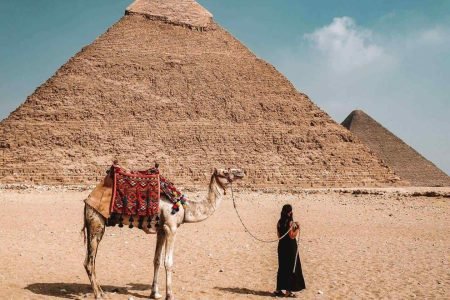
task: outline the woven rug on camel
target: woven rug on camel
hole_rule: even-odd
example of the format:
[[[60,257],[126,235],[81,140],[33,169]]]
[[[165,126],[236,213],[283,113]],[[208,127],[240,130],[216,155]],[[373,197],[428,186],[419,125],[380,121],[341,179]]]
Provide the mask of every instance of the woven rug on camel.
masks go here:
[[[129,224],[132,229],[134,220],[138,220],[138,227],[141,228],[144,221],[150,224],[155,216],[155,222],[159,222],[159,205],[161,193],[173,204],[172,209],[172,214],[178,213],[180,205],[185,205],[186,199],[184,195],[168,180],[159,174],[159,170],[157,165],[153,168],[143,171],[128,171],[114,164],[110,170],[110,174],[113,178],[113,189],[110,208],[111,206],[110,216],[107,222],[107,226],[113,226],[118,223],[121,228],[124,218],[128,218]]]

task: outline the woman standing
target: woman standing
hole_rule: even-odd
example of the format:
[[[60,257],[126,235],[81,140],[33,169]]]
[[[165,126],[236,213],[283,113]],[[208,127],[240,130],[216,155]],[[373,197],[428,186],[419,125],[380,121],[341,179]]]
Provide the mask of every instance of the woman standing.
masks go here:
[[[297,253],[297,244],[296,237],[299,235],[300,229],[299,223],[293,221],[292,205],[285,204],[282,209],[280,218],[277,224],[277,232],[279,238],[285,235],[284,237],[279,240],[278,247],[278,262],[279,266],[277,276],[277,285],[275,293],[274,291],[275,296],[296,297],[293,292],[305,289],[305,284],[302,272],[300,259]],[[284,234],[289,231],[287,235]],[[286,291],[284,294],[282,290]],[[294,269],[294,264],[295,266],[295,272]]]

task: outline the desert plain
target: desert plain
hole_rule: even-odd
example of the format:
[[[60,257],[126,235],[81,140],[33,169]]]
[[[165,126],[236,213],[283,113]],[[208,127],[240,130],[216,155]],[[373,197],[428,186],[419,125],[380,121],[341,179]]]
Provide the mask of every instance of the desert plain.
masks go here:
[[[386,189],[330,189],[300,190],[295,192],[238,190],[234,193],[238,210],[251,232],[263,239],[273,239],[276,235],[275,227],[282,205],[289,202],[294,207],[294,218],[301,223],[300,254],[307,289],[297,294],[299,299],[450,299],[450,188],[390,188]],[[80,231],[82,227],[84,199],[89,193],[89,189],[66,187],[20,187],[3,186],[0,190],[0,299],[92,299],[93,295],[83,264],[85,249]],[[270,299],[275,286],[277,267],[277,244],[257,242],[244,230],[234,210],[229,192],[217,212],[207,220],[199,223],[182,225],[178,232],[174,258],[174,290],[176,299]],[[150,294],[153,271],[153,255],[156,238],[137,229],[108,227],[99,248],[96,265],[98,277],[109,299],[146,299]],[[186,193],[190,199],[195,200],[207,192],[199,190]],[[162,267],[161,288],[165,292],[164,271]]]

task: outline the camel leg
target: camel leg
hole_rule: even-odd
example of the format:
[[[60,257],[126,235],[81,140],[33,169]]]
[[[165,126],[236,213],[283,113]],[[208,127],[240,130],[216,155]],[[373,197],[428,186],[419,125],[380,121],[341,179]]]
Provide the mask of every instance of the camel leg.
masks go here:
[[[175,238],[176,229],[172,228],[165,224],[164,229],[166,236],[165,262],[166,276],[166,300],[174,300],[174,297],[172,289],[172,275],[173,257]]]
[[[87,205],[85,207],[85,216],[86,236],[87,250],[86,257],[84,262],[84,266],[86,270],[88,276],[96,299],[100,299],[105,296],[103,291],[97,281],[95,269],[95,261],[99,244],[103,236],[105,229],[105,221],[104,217],[99,214],[93,209]]]
[[[154,299],[158,299],[162,297],[162,296],[159,292],[159,271],[161,263],[162,257],[162,251],[165,241],[165,235],[164,230],[160,229],[157,233],[157,239],[154,258],[154,274],[152,287],[152,291],[150,297],[150,298]]]

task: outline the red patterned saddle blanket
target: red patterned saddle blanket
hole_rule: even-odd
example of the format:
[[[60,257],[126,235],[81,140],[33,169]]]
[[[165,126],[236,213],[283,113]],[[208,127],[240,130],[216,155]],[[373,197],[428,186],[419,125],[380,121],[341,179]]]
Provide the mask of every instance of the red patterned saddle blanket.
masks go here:
[[[140,171],[133,173],[128,172],[121,168],[116,166],[112,166],[114,181],[112,199],[111,212],[123,215],[132,216],[134,215],[148,217],[156,215],[159,213],[160,188],[160,181],[159,174],[147,174],[147,171]]]
[[[178,213],[180,206],[186,206],[186,197],[169,181],[159,174],[158,164],[153,168],[143,171],[130,172],[114,164],[110,169],[110,175],[113,179],[113,185],[110,214],[111,215],[107,222],[107,226],[114,226],[118,221],[121,228],[124,216],[130,219],[130,228],[133,227],[132,223],[137,220],[141,229],[145,218],[150,225],[154,215],[157,223],[158,222],[159,206],[161,192],[173,203],[171,214]]]

